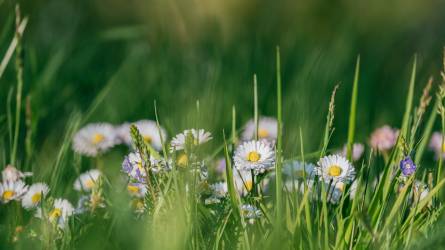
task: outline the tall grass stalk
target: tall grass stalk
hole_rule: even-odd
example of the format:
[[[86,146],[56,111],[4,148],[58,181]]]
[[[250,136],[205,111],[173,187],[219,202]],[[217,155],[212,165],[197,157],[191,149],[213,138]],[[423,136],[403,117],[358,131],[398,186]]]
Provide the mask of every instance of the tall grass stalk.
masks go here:
[[[0,79],[1,79],[4,73],[6,68],[15,52],[17,51],[17,46],[19,46],[21,41],[20,42],[21,38],[22,37],[28,22],[28,18],[26,17],[20,21],[20,23],[16,29],[16,34],[12,40],[7,50],[0,63]]]
[[[18,145],[20,124],[22,101],[23,81],[24,81],[23,76],[24,65],[23,64],[23,59],[22,36],[22,32],[20,32],[20,27],[22,20],[20,11],[20,7],[16,4],[15,12],[16,16],[16,20],[15,25],[16,23],[15,36],[17,43],[15,49],[15,53],[16,57],[15,59],[16,77],[17,81],[16,98],[16,105],[15,122],[14,137],[12,149],[10,162],[15,165],[17,163],[16,161]]]
[[[356,124],[356,112],[357,106],[358,84],[359,77],[360,63],[360,56],[358,56],[357,59],[355,70],[353,85],[351,100],[350,108],[349,123],[348,131],[347,148],[347,159],[352,162],[352,152],[354,141],[355,130]]]
[[[282,182],[282,121],[282,84],[281,79],[280,50],[277,46],[276,53],[276,70],[277,92],[277,137],[276,160],[276,169],[275,167],[276,175],[276,228],[280,231],[282,226],[283,220],[282,214],[283,212]]]

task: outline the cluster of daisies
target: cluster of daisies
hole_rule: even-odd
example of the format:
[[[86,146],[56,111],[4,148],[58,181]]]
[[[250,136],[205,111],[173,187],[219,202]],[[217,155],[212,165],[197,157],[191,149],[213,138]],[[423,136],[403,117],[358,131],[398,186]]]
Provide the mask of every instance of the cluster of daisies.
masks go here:
[[[203,129],[188,129],[176,135],[169,141],[166,130],[150,119],[116,126],[105,123],[90,124],[78,131],[73,140],[73,150],[85,156],[95,157],[120,144],[129,145],[130,153],[125,156],[122,165],[122,171],[127,178],[127,191],[131,198],[131,205],[136,213],[143,214],[147,209],[147,199],[149,192],[156,192],[150,183],[153,176],[160,178],[173,169],[194,171],[199,173],[199,180],[208,187],[202,195],[204,204],[212,206],[226,201],[228,190],[225,172],[226,162],[224,158],[217,161],[214,170],[221,181],[208,185],[208,162],[199,159],[194,149],[212,139],[212,135]],[[246,197],[246,203],[240,209],[247,220],[252,223],[263,214],[261,210],[249,202],[255,193],[268,191],[269,183],[273,181],[276,157],[275,152],[275,144],[277,137],[277,120],[270,117],[261,117],[258,121],[258,128],[252,119],[245,125],[239,141],[237,141],[232,160],[233,164],[233,174],[235,187],[240,196]],[[286,190],[303,192],[307,189],[313,194],[320,185],[325,185],[329,201],[335,204],[344,196],[347,185],[349,198],[353,199],[358,185],[355,176],[355,170],[353,163],[361,159],[365,150],[365,144],[355,143],[352,148],[351,162],[346,159],[346,146],[333,154],[322,157],[316,164],[296,161],[285,161],[283,169]],[[94,210],[106,206],[101,189],[100,174],[99,170],[91,170],[79,177],[75,184],[75,189],[84,193],[81,197],[76,210],[65,203],[65,215],[78,211]],[[369,144],[373,151],[385,155],[397,144],[399,131],[386,125],[375,130],[370,137]],[[430,146],[438,158],[445,154],[445,147],[441,133],[433,133]],[[408,177],[416,171],[416,166],[408,154],[400,163],[400,169],[403,177]],[[136,127],[143,142],[151,149],[147,158],[135,144],[131,131],[132,124]],[[412,190],[424,198],[428,193],[428,186],[416,180]],[[17,186],[25,191],[17,191],[26,193],[27,186],[20,182]],[[167,150],[171,157],[163,158],[162,150]],[[13,199],[11,195],[6,192],[2,199]],[[46,185],[44,191],[40,191],[42,197],[49,192]],[[320,195],[312,195],[315,200]]]
[[[130,132],[131,123],[126,123],[118,126],[114,126],[108,123],[94,123],[86,126],[76,133],[73,139],[73,147],[74,151],[82,155],[94,157],[106,152],[113,147],[119,144],[125,144],[131,146],[132,144],[132,138]],[[141,120],[133,123],[138,129],[144,140],[156,150],[161,150],[163,140],[166,140],[167,135],[165,129],[157,126],[156,122],[149,120]]]
[[[7,165],[2,172],[2,182],[0,185],[0,197],[1,203],[6,204],[15,202],[20,203],[23,208],[34,213],[35,217],[46,220],[62,229],[64,229],[68,222],[70,217],[75,214],[81,214],[89,209],[93,209],[98,206],[102,206],[102,199],[98,197],[97,190],[100,174],[99,170],[91,170],[80,175],[74,182],[74,189],[82,193],[77,207],[75,207],[66,199],[49,197],[50,189],[46,183],[40,182],[34,183],[30,185],[26,184],[25,179],[32,176],[32,172],[21,172],[11,165]]]

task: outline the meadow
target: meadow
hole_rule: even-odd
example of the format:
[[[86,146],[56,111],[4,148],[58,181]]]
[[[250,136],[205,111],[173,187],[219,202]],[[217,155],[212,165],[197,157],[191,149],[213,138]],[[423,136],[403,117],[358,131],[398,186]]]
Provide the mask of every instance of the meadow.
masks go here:
[[[99,1],[54,1],[28,2],[0,0],[0,167],[2,174],[0,189],[0,249],[403,249],[439,249],[443,246],[445,182],[443,167],[445,124],[445,60],[442,4],[395,1],[388,7],[384,0],[371,3],[344,1],[338,3],[281,1],[274,3],[255,1],[135,1],[129,4],[114,0],[105,5]]]

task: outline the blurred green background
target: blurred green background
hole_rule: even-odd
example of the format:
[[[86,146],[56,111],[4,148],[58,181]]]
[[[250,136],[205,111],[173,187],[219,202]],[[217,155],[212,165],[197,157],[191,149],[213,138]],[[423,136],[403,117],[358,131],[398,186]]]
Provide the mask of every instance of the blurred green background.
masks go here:
[[[161,122],[171,136],[185,128],[193,126],[196,115],[196,100],[200,102],[202,126],[215,134],[215,146],[221,142],[223,128],[230,129],[231,106],[236,105],[239,126],[250,118],[253,112],[252,81],[254,72],[258,75],[261,114],[271,116],[275,115],[275,46],[281,46],[282,64],[286,156],[292,156],[299,152],[297,148],[298,128],[303,128],[307,151],[316,150],[320,143],[330,94],[336,83],[340,83],[336,104],[334,145],[342,145],[346,139],[350,93],[356,56],[361,55],[361,69],[358,106],[358,141],[366,142],[369,134],[374,128],[385,123],[397,126],[401,121],[408,81],[414,55],[418,54],[417,98],[430,75],[434,75],[436,84],[441,81],[439,73],[442,67],[442,50],[444,43],[445,3],[441,1],[355,1],[351,0],[327,1],[181,0],[145,0],[117,1],[81,0],[75,1],[61,0],[41,1],[21,1],[23,15],[29,16],[29,24],[25,32],[25,95],[30,95],[36,126],[34,134],[41,165],[55,155],[70,114],[75,111],[86,112],[99,94],[107,91],[105,97],[88,121],[93,122],[104,121],[116,124],[145,118],[154,119],[154,100],[157,101]],[[13,0],[0,0],[0,55],[3,55],[13,35]],[[4,108],[8,91],[15,84],[13,62],[0,83],[0,102]]]

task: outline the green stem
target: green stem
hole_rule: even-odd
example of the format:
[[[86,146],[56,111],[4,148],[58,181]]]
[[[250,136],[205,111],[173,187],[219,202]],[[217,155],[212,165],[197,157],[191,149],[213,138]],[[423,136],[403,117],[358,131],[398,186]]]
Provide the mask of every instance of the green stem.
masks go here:
[[[276,55],[276,68],[277,90],[277,137],[276,160],[276,199],[277,227],[279,231],[281,229],[282,221],[283,202],[282,195],[282,88],[281,75],[280,54],[280,50],[277,46]]]

